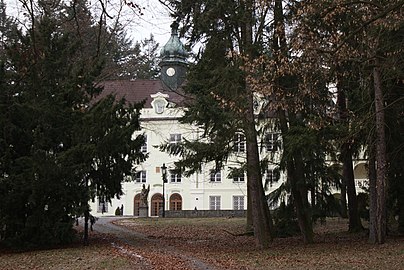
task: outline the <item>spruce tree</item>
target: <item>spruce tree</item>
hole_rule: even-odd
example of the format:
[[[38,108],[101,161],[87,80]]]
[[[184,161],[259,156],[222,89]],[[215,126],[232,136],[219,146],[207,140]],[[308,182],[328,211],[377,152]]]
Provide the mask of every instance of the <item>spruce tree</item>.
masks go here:
[[[246,75],[242,69],[246,59],[255,57],[260,48],[264,18],[257,18],[254,1],[183,1],[179,3],[172,3],[174,10],[174,16],[184,21],[183,32],[188,33],[190,43],[201,41],[205,42],[207,48],[200,52],[200,60],[191,71],[187,79],[187,84],[184,88],[185,92],[196,98],[189,106],[183,120],[201,127],[204,131],[201,140],[196,142],[187,142],[183,145],[186,150],[178,150],[185,160],[178,165],[187,166],[195,165],[194,169],[200,169],[199,161],[214,161],[219,169],[229,157],[232,151],[235,135],[240,132],[246,138],[246,156],[245,154],[247,177],[247,230],[253,229],[259,247],[267,248],[272,240],[272,222],[262,183],[257,136],[253,104],[253,90],[246,80]],[[253,33],[254,27],[261,29],[258,33]]]
[[[108,97],[95,103],[92,99],[103,89],[96,87],[96,80],[102,68],[102,58],[80,58],[80,52],[85,51],[84,44],[74,34],[61,26],[60,13],[55,16],[45,10],[33,20],[29,31],[13,33],[19,38],[9,39],[6,47],[8,68],[2,68],[0,104],[2,132],[0,136],[1,157],[0,192],[0,223],[2,240],[9,245],[29,247],[33,245],[53,245],[72,241],[74,234],[72,227],[75,218],[82,215],[88,216],[89,211],[88,202],[98,195],[103,196],[108,200],[123,193],[121,184],[130,173],[133,162],[142,161],[144,157],[140,150],[143,140],[142,135],[133,139],[133,132],[139,128],[138,116],[142,104],[128,105],[122,100],[116,102],[114,97]]]

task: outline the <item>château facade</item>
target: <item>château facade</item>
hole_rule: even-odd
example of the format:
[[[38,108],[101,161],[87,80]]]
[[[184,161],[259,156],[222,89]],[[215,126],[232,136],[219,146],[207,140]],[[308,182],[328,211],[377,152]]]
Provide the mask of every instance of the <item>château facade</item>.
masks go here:
[[[139,210],[142,186],[150,186],[148,198],[148,216],[160,216],[162,209],[173,210],[245,210],[247,206],[247,192],[246,175],[239,175],[235,177],[229,178],[230,168],[237,168],[244,161],[246,148],[243,134],[236,135],[234,146],[234,155],[227,163],[221,171],[215,171],[215,164],[202,164],[202,171],[195,173],[189,177],[184,177],[181,173],[174,170],[174,163],[178,158],[160,150],[159,146],[165,143],[177,143],[184,139],[196,141],[202,132],[195,126],[181,124],[179,120],[184,113],[184,97],[179,90],[185,79],[188,55],[177,34],[177,25],[173,24],[171,37],[161,51],[161,80],[122,80],[106,81],[102,83],[104,89],[102,95],[115,94],[118,98],[125,97],[127,102],[139,102],[145,100],[145,104],[140,116],[141,128],[140,133],[144,134],[146,141],[141,150],[149,156],[144,163],[134,165],[134,172],[123,184],[123,197],[113,199],[111,203],[105,201],[101,197],[90,203],[93,216],[114,215],[116,210],[123,208],[123,215],[132,216],[139,216]],[[267,134],[259,140],[261,144],[261,156],[271,154],[275,160],[279,157],[277,146],[281,139],[277,132]],[[275,166],[270,166],[263,176],[263,182],[267,181],[273,183],[269,188],[268,193],[277,188],[284,180],[285,175],[276,173]],[[367,177],[364,161],[355,161],[355,177],[359,183],[365,182]],[[163,163],[167,168],[167,182],[163,184],[162,169]],[[278,177],[278,181],[273,181]]]

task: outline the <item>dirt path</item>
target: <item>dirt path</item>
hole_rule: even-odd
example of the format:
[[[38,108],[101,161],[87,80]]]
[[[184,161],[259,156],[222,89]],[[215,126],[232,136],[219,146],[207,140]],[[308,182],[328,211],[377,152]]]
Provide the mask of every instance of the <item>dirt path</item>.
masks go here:
[[[98,219],[94,226],[94,230],[97,232],[110,235],[119,241],[111,243],[113,246],[121,252],[135,259],[140,269],[170,269],[215,270],[218,269],[196,258],[183,254],[172,246],[167,245],[163,246],[162,242],[157,239],[151,239],[144,235],[123,227],[111,223],[122,218],[112,217],[103,217]]]

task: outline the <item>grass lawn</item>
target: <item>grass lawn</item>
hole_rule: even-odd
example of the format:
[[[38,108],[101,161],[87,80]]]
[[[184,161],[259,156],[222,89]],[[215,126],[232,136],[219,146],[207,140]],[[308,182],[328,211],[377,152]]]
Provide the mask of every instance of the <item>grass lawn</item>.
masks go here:
[[[76,245],[58,249],[33,251],[21,253],[12,253],[0,249],[0,269],[145,269],[134,254],[140,254],[145,262],[152,269],[190,269],[185,266],[175,266],[167,267],[173,258],[159,252],[153,253],[155,245],[161,247],[178,251],[185,256],[197,258],[219,269],[404,269],[404,238],[397,236],[389,236],[386,243],[382,245],[372,245],[367,243],[366,233],[352,234],[345,232],[347,227],[347,219],[329,219],[326,224],[319,224],[315,226],[315,243],[310,245],[303,244],[300,237],[279,238],[274,240],[271,247],[267,250],[260,250],[255,247],[254,238],[249,236],[236,236],[244,232],[245,220],[240,218],[211,218],[179,219],[161,218],[139,219],[122,219],[115,223],[148,236],[150,246],[132,247],[118,243],[111,237],[93,234],[91,245],[87,247]]]

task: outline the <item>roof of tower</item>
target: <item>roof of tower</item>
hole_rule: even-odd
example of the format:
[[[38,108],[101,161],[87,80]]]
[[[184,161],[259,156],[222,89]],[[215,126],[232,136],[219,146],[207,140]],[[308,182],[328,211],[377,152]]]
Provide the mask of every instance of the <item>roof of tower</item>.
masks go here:
[[[173,22],[171,25],[171,36],[168,41],[163,47],[160,52],[160,56],[162,60],[163,63],[165,61],[163,60],[174,61],[179,61],[186,62],[187,56],[188,58],[188,53],[185,48],[183,44],[180,40],[178,34],[178,28],[179,24],[177,22]]]

